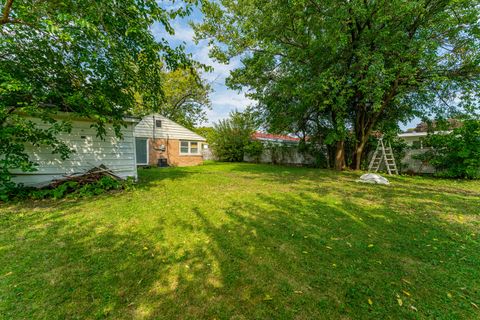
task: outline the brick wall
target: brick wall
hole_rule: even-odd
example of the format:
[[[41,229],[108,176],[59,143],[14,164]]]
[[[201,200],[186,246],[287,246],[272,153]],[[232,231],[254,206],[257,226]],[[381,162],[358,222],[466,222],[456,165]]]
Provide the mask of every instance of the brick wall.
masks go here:
[[[198,165],[203,163],[203,159],[202,155],[180,155],[180,141],[175,139],[169,139],[167,145],[167,139],[148,139],[149,149],[149,165],[156,166],[159,158],[167,158],[168,164],[172,166],[189,166]],[[166,147],[164,152],[159,150],[162,145]]]

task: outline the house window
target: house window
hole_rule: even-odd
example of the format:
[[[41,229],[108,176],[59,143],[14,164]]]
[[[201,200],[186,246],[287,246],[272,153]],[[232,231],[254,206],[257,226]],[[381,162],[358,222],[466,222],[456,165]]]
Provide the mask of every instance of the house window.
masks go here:
[[[180,154],[185,155],[196,155],[200,154],[200,152],[199,143],[195,141],[180,141]]]
[[[162,121],[160,120],[155,120],[155,127],[157,128],[161,128],[162,124]]]
[[[181,145],[180,152],[182,154],[188,154],[189,152],[189,142],[187,141],[181,141]]]
[[[199,149],[198,148],[198,142],[190,142],[190,153],[192,153],[197,154]]]

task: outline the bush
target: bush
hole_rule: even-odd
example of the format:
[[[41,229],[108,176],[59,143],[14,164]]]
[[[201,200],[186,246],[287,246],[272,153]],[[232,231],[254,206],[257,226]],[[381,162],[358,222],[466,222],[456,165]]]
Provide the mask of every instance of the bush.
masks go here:
[[[253,158],[257,162],[259,162],[262,154],[264,150],[264,144],[259,141],[250,141],[244,146],[244,150],[245,154]]]
[[[234,111],[230,115],[229,119],[222,120],[218,123],[214,125],[214,130],[210,138],[210,146],[215,156],[221,161],[240,162],[244,160],[245,149],[251,142],[251,136],[256,127],[254,117],[251,113]]]
[[[437,170],[436,176],[453,178],[480,179],[480,121],[476,120],[466,120],[460,128],[456,128],[449,134],[436,134],[428,135],[423,142],[433,148],[424,154],[417,156],[417,158],[430,164]]]

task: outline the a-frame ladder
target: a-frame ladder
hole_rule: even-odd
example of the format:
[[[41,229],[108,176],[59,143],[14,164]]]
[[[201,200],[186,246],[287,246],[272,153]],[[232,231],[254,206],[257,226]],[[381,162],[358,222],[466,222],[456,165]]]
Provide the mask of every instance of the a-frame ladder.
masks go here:
[[[398,171],[390,142],[389,141],[386,148],[383,141],[383,137],[379,137],[377,147],[374,152],[373,156],[369,165],[369,172],[378,172],[383,162],[386,168],[389,175],[396,174],[398,175]]]

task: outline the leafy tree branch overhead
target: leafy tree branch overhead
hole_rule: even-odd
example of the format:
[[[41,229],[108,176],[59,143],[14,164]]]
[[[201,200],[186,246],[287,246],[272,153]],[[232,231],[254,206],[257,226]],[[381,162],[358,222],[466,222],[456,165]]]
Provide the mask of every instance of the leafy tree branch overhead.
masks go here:
[[[136,108],[136,92],[141,92],[149,106],[162,107],[161,103],[157,101],[163,97],[164,71],[179,68],[187,68],[192,65],[190,57],[183,52],[183,47],[171,48],[165,39],[155,40],[150,28],[154,22],[160,23],[165,31],[172,34],[171,19],[190,14],[191,6],[188,2],[178,9],[169,9],[152,0],[126,0],[84,1],[62,0],[45,1],[35,0],[7,0],[2,2],[0,10],[0,131],[1,158],[0,167],[3,179],[8,180],[10,169],[34,170],[34,164],[29,161],[24,149],[26,144],[35,145],[44,144],[53,146],[53,151],[69,156],[61,142],[55,140],[55,132],[67,130],[68,125],[58,125],[53,113],[60,111],[70,112],[96,120],[99,135],[105,134],[105,123],[112,123],[119,133],[123,117]],[[43,130],[19,115],[23,115],[41,117],[51,128]]]
[[[315,136],[336,148],[336,168],[341,169],[345,162],[344,140],[352,133],[354,141],[351,166],[358,170],[365,155],[365,146],[372,131],[400,121],[407,121],[416,116],[445,116],[452,113],[473,113],[479,109],[478,100],[480,77],[480,13],[478,0],[443,0],[385,1],[355,0],[346,2],[306,0],[287,2],[276,0],[226,0],[212,1],[204,0],[202,4],[205,20],[195,26],[197,37],[210,40],[214,47],[211,52],[221,62],[241,55],[243,65],[232,73],[228,83],[231,88],[246,88],[251,98],[257,100],[265,122],[274,131],[300,132]]]

